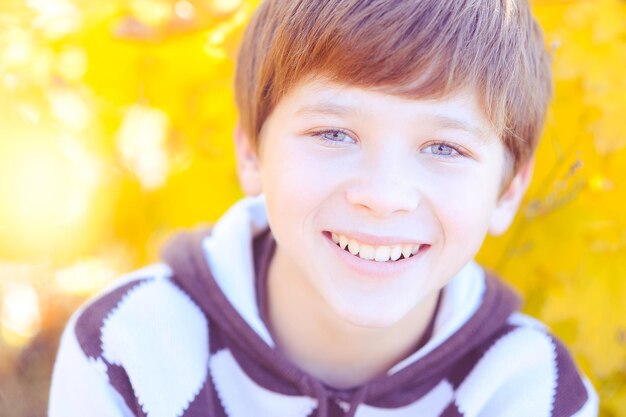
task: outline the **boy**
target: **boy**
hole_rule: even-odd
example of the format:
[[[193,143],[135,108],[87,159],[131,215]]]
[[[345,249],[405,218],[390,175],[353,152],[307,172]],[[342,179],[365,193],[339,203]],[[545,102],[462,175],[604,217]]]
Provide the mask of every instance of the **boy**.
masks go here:
[[[487,232],[502,233],[509,225],[531,178],[532,159],[551,91],[549,62],[539,30],[524,0],[439,1],[269,0],[260,5],[244,37],[237,70],[236,91],[240,120],[235,136],[240,182],[248,197],[232,207],[207,235],[191,234],[176,238],[165,253],[165,263],[141,270],[81,310],[71,321],[62,341],[51,388],[50,416],[61,416],[271,416],[299,417],[314,416],[596,416],[597,399],[587,380],[580,376],[566,350],[541,324],[516,312],[519,304],[515,294],[472,261]]]

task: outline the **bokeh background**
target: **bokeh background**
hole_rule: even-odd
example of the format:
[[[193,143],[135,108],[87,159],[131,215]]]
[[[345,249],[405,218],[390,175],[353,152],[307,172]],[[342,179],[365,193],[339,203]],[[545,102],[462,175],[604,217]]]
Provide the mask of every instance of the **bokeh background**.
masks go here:
[[[231,134],[236,118],[232,95],[232,78],[237,44],[257,0],[0,0],[0,417],[44,417],[51,371],[61,331],[70,314],[89,297],[123,273],[158,259],[158,248],[172,231],[214,221],[241,195],[235,176]],[[502,275],[526,297],[525,311],[545,321],[565,341],[601,396],[601,416],[626,416],[626,214],[626,2],[618,0],[533,0],[533,8],[546,33],[546,41],[553,54],[556,93],[538,156],[534,181],[514,226],[506,236],[488,240],[478,259]]]

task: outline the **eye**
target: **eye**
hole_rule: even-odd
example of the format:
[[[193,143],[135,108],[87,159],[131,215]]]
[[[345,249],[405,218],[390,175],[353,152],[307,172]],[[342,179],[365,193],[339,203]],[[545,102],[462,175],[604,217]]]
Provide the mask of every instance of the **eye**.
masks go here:
[[[353,144],[357,142],[349,133],[343,130],[339,129],[330,129],[326,130],[318,131],[312,133],[312,135],[319,138],[323,143],[328,144],[334,146],[345,144]]]
[[[424,149],[425,153],[434,155],[438,157],[449,158],[455,158],[465,156],[465,153],[460,150],[456,147],[452,145],[448,144],[444,142],[438,142],[427,145]]]

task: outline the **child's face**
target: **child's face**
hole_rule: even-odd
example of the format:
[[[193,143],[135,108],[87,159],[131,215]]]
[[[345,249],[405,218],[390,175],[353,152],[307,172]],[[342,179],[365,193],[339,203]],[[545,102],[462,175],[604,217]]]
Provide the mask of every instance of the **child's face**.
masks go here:
[[[501,189],[505,167],[505,150],[480,107],[475,92],[466,91],[444,99],[414,100],[318,80],[301,83],[280,101],[264,125],[258,159],[239,133],[238,150],[242,187],[250,194],[265,193],[270,225],[277,242],[277,256],[286,261],[289,278],[295,283],[310,286],[333,311],[347,321],[357,325],[378,327],[392,325],[429,297],[433,297],[478,251],[487,232],[501,233],[508,227],[528,182],[529,169],[521,170],[505,191]],[[354,241],[344,250],[334,241],[332,236]],[[407,259],[391,260],[398,256],[398,250],[415,252]],[[373,256],[386,261],[361,259]]]

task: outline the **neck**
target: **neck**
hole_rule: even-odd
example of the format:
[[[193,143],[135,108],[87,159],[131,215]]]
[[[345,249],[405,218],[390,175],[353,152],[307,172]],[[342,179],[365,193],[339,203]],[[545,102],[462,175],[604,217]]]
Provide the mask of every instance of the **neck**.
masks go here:
[[[277,247],[268,275],[269,318],[279,347],[293,363],[308,373],[333,387],[342,389],[355,387],[382,375],[391,367],[414,351],[427,328],[434,313],[438,296],[437,292],[422,302],[399,321],[389,327],[377,328],[361,327],[345,321],[334,312],[304,277],[297,276],[282,258],[281,254]]]

